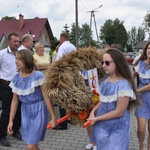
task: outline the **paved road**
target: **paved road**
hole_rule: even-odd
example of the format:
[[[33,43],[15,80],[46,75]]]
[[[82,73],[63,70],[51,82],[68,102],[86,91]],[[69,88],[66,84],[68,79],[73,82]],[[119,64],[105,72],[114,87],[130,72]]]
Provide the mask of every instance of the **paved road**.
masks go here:
[[[47,130],[46,136],[44,142],[41,142],[40,145],[40,150],[85,150],[85,146],[89,141],[86,131],[84,128],[78,126],[74,126],[70,124],[68,124],[69,126],[68,130],[64,130],[59,131],[53,130]],[[138,150],[138,140],[136,134],[137,128],[137,124],[136,119],[133,112],[132,114],[131,112],[131,139],[130,146],[129,150]],[[0,150],[26,150],[26,145],[22,142],[24,141],[18,141],[11,136],[7,136],[10,141],[12,145],[11,147],[4,147],[0,145]],[[58,107],[55,107],[55,108],[57,115],[59,115],[58,111]],[[146,139],[147,141],[147,133],[146,135]],[[145,142],[145,148],[146,146],[146,141]],[[131,69],[132,71],[132,67],[130,67]]]
[[[86,131],[84,128],[78,126],[74,126],[70,124],[68,124],[69,126],[68,130],[47,130],[46,136],[44,142],[41,142],[40,145],[40,149],[43,150],[85,150],[85,146],[89,141]],[[128,150],[138,150],[138,141],[136,136],[137,124],[135,116],[134,116],[132,112],[131,117],[131,136],[130,149]],[[11,136],[7,136],[10,141],[12,145],[11,147],[4,147],[0,145],[0,150],[26,150],[26,145],[22,142],[24,141],[18,141]],[[58,116],[58,107],[55,107],[57,114]],[[145,145],[146,147],[146,143],[145,141]]]

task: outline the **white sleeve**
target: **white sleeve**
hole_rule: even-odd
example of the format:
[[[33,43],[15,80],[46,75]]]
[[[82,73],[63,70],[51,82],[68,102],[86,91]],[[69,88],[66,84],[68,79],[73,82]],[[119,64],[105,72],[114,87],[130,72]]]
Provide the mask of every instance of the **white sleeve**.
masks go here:
[[[65,51],[64,51],[63,47],[60,46],[56,55],[55,59],[56,61],[60,59],[64,54]]]

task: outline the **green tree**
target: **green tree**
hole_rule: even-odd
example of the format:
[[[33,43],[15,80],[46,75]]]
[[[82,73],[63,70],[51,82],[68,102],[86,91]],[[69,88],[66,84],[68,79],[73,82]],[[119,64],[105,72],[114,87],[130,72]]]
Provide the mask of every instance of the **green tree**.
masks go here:
[[[58,44],[60,43],[59,40],[58,41],[56,37],[55,36],[54,40],[51,41],[51,47],[49,53],[51,61],[52,63],[53,54]]]
[[[100,32],[100,39],[104,42],[102,43],[106,43],[112,47],[112,46],[117,45],[118,47],[119,48],[123,50],[127,43],[128,37],[127,32],[123,24],[124,22],[119,20],[117,17],[115,20],[111,20],[111,19],[106,20],[103,26],[101,27]]]
[[[133,51],[133,46],[139,42],[145,39],[145,31],[144,30],[140,25],[137,29],[134,25],[131,29],[131,31],[128,31],[128,40],[127,45],[130,46],[131,49],[131,46]]]
[[[146,16],[145,14],[143,23],[144,27],[144,29],[147,33],[148,32],[150,31],[150,10],[148,10]]]
[[[139,42],[145,39],[145,33],[144,29],[140,26],[137,31],[137,41]]]
[[[53,52],[55,50],[57,45],[60,43],[58,39],[57,41],[57,38],[55,36],[54,40],[51,40],[51,48]]]
[[[106,20],[103,26],[101,27],[100,32],[100,38],[103,42],[108,44],[111,45],[114,43],[115,36],[114,38],[115,31],[114,33],[115,30],[113,25],[113,21],[109,19],[110,20]]]
[[[78,24],[78,43],[79,47],[88,47],[90,43],[91,46],[97,46],[94,40],[93,41],[92,32],[89,25],[86,23],[82,25],[82,26],[81,28]],[[75,46],[76,42],[76,26],[74,22],[71,27],[71,34],[70,32],[71,41]]]
[[[137,30],[135,26],[131,28],[131,31],[128,31],[128,44],[131,45],[135,45],[137,40],[136,39]]]
[[[89,25],[86,23],[84,24],[83,24],[81,28],[80,33],[79,43],[80,47],[88,47],[90,43],[91,46],[92,42],[90,41],[94,40],[92,38],[92,32]]]
[[[70,40],[72,44],[76,45],[76,24],[74,23],[72,23],[71,28],[70,36]],[[78,32],[80,35],[80,26],[78,24]]]
[[[17,19],[13,16],[9,17],[11,16],[5,16],[4,18],[3,16],[1,20],[15,20]]]
[[[63,25],[64,31],[61,32],[65,32],[69,34],[70,34],[69,27],[66,23],[64,27]]]

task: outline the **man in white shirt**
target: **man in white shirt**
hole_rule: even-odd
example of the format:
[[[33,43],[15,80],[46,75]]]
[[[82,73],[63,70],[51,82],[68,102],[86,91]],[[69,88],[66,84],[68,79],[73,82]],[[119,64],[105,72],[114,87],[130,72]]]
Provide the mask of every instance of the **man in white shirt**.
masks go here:
[[[32,35],[28,34],[26,34],[22,36],[21,41],[21,46],[17,49],[19,50],[26,49],[31,50],[33,45],[33,39]]]
[[[63,32],[62,34],[61,32],[60,39],[60,44],[61,44],[56,55],[55,60],[59,60],[62,56],[69,53],[74,50],[76,50],[76,48],[69,40],[69,35],[67,33]]]
[[[66,33],[64,32],[60,34],[60,44],[61,44],[56,55],[55,60],[55,61],[59,60],[62,56],[71,52],[72,51],[76,50],[76,48],[69,40],[69,35]],[[66,130],[67,128],[67,121],[64,122],[60,124],[53,129],[57,130]],[[64,117],[66,114],[66,113],[65,109],[64,109],[60,107],[59,108],[60,114],[60,118]]]
[[[0,143],[4,146],[9,146],[11,145],[9,141],[8,141],[6,137],[7,135],[7,128],[9,119],[10,109],[12,99],[13,95],[12,90],[9,86],[9,84],[10,82],[17,73],[17,68],[15,63],[16,59],[16,57],[15,55],[17,51],[20,44],[20,39],[18,34],[14,32],[8,35],[8,47],[0,51],[0,93],[2,101],[2,111],[0,119]],[[21,135],[19,131],[21,124],[21,118],[20,107],[18,107],[18,110],[15,117],[13,124],[13,132],[14,130],[13,136],[19,140],[21,140]]]

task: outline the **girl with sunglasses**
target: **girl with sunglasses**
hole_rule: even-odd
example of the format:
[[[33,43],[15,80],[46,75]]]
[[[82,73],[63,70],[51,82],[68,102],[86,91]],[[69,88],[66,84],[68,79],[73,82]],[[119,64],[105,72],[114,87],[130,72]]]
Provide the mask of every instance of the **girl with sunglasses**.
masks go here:
[[[107,50],[103,56],[103,61],[101,62],[106,75],[100,84],[100,101],[94,108],[91,112],[91,113],[88,119],[89,120],[91,121],[91,125],[94,125],[91,137],[91,141],[93,138],[93,142],[95,142],[97,146],[97,150],[128,150],[129,148],[130,136],[130,115],[129,110],[131,110],[136,106],[139,104],[138,98],[135,87],[130,70],[124,56],[121,51],[112,48]]]
[[[139,106],[136,110],[135,114],[137,117],[138,128],[137,135],[139,140],[139,144],[140,144],[139,150],[144,150],[144,146],[145,132],[147,122],[148,120],[148,140],[147,149],[149,150],[150,148],[150,42],[148,42],[143,50],[143,52],[139,59],[135,62],[134,67],[135,71],[133,74],[133,75],[135,78],[138,74],[138,79],[139,83],[137,91],[139,94],[139,95],[141,102],[141,106]]]

